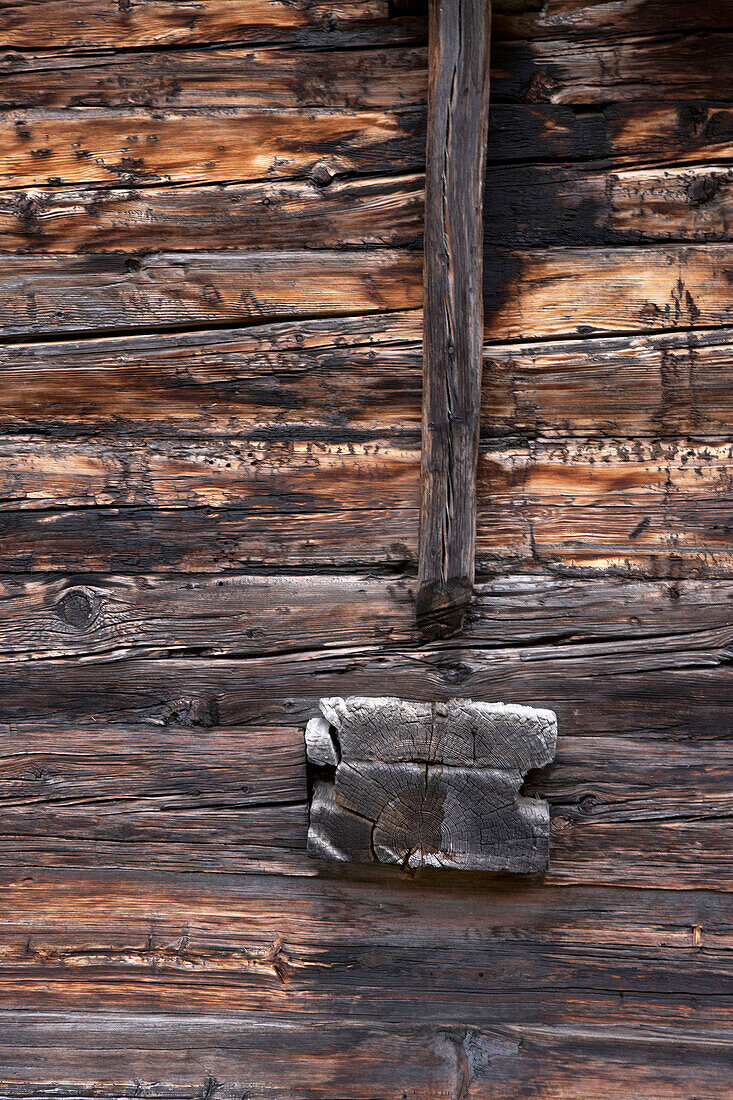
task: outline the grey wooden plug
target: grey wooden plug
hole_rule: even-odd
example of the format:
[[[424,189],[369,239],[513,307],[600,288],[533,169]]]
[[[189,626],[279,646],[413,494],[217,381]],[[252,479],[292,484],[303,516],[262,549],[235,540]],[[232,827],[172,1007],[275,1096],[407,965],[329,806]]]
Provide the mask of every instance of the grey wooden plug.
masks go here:
[[[313,858],[357,862],[374,861],[414,868],[425,866],[470,870],[533,872],[546,870],[549,864],[549,808],[547,802],[518,795],[527,770],[548,764],[554,758],[557,735],[556,716],[549,710],[457,699],[444,703],[417,703],[394,698],[322,698],[319,715],[308,723],[306,738],[307,759],[318,768],[332,769],[332,776],[321,773],[313,784],[307,849]]]

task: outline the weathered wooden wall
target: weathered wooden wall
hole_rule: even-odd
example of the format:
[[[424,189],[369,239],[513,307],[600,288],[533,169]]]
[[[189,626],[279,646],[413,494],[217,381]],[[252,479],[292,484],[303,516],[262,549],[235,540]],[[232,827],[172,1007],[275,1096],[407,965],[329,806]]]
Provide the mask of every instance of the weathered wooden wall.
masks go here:
[[[495,13],[486,210],[484,400],[477,549],[478,595],[461,638],[422,646],[414,628],[419,477],[423,194],[427,30],[418,5],[369,0],[18,0],[0,5],[0,333],[0,1096],[315,1100],[609,1100],[731,1097],[733,938],[733,680],[733,5],[715,0],[506,0]],[[302,726],[322,695],[351,693],[515,701],[554,708],[561,728],[556,762],[527,785],[552,803],[551,872],[530,880],[318,866],[306,858],[306,786]]]

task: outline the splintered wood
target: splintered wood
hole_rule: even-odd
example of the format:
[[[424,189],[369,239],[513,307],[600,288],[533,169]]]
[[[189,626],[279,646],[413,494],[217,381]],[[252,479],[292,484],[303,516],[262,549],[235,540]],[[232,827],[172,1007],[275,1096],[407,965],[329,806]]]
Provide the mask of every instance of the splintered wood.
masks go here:
[[[308,722],[305,735],[308,760],[317,770],[311,797],[308,850],[311,857],[346,862],[381,862],[415,869],[422,866],[484,871],[541,872],[549,867],[549,807],[547,802],[518,795],[526,772],[553,761],[558,729],[554,712],[515,705],[478,703],[458,699],[443,703],[416,703],[393,698],[322,698],[319,715]]]

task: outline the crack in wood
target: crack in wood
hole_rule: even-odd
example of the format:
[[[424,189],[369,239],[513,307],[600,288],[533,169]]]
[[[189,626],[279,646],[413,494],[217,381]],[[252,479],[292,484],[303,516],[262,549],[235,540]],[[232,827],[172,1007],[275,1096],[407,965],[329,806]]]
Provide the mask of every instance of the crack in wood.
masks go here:
[[[397,698],[321,698],[319,715],[310,720],[305,733],[307,757],[312,768],[317,769],[311,796],[308,847],[311,857],[342,862],[378,862],[395,864],[411,871],[425,867],[537,873],[549,867],[549,803],[519,795],[525,773],[549,763],[555,755],[557,725],[554,713],[518,705],[477,703],[459,699],[435,703],[408,702]]]

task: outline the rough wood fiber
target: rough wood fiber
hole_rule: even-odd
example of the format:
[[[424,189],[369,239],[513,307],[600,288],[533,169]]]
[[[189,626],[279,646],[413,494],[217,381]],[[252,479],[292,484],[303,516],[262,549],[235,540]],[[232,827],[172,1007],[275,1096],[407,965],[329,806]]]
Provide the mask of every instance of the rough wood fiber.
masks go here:
[[[148,107],[160,109],[257,107],[273,112],[293,108],[343,108],[354,109],[414,106],[424,110],[427,82],[427,55],[423,47],[328,50],[234,48],[229,44],[224,48],[89,53],[48,50],[38,53],[8,53],[0,59],[0,104],[4,107]],[[287,129],[287,114],[277,119]]]
[[[417,620],[426,637],[449,635],[460,629],[473,587],[475,544],[475,494],[479,433],[483,312],[482,289],[482,207],[489,100],[490,0],[430,0],[430,48],[425,196],[423,386],[421,485]]]
[[[396,38],[405,33],[404,25],[390,22],[389,0],[245,0],[140,0],[112,3],[107,0],[86,0],[70,9],[65,0],[8,0],[0,14],[0,40],[5,46],[55,48],[63,45],[71,48],[105,46],[121,49],[144,46],[170,47],[183,43],[230,41],[245,42],[301,42],[334,48],[354,42],[379,40],[383,34]]]
[[[523,778],[529,768],[545,766],[554,756],[557,733],[556,716],[548,711],[454,699],[445,704],[414,703],[394,698],[351,698],[321,698],[321,717],[309,720],[305,735],[308,758],[314,766],[335,766],[334,783],[317,781],[309,808],[308,853],[317,859],[395,864],[414,870],[423,867],[532,873],[548,869],[549,806],[540,800],[518,797]]]
[[[424,160],[424,112],[395,108],[367,110],[297,109],[278,111],[263,108],[164,110],[129,107],[7,111],[0,120],[0,188],[107,185],[128,188],[174,183],[226,183],[308,176],[325,186],[338,174],[366,175],[422,170]]]
[[[421,354],[421,186],[425,161],[427,30],[413,1],[34,0],[0,5],[0,106],[12,114],[0,131],[1,456],[0,717],[0,1094],[11,1098],[197,1100],[487,1100],[705,1100],[731,1097],[731,580],[730,529],[731,353],[730,166],[733,161],[730,50],[733,7],[718,0],[496,0],[486,230],[481,567],[461,642],[422,643],[414,624]],[[553,765],[529,774],[525,793],[550,803],[551,872],[543,879],[310,861],[303,728],[322,696],[400,694],[427,704],[461,695],[556,709],[563,733]],[[248,254],[266,262],[254,282]]]
[[[248,327],[167,335],[128,336],[0,346],[0,425],[6,433],[68,438],[90,436],[156,438],[207,439],[247,434],[251,438],[313,435],[325,441],[364,439],[364,433],[403,434],[419,430],[421,411],[420,311],[327,319],[303,319]],[[723,329],[494,345],[484,350],[481,427],[485,439],[511,436],[672,438],[680,434],[694,438],[725,439],[733,416],[733,329]]]

